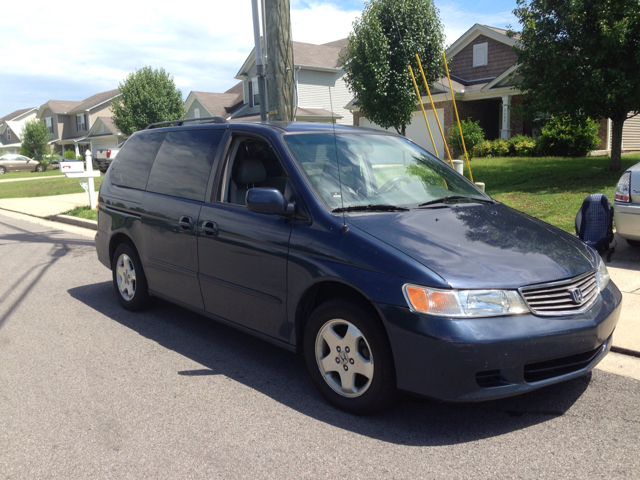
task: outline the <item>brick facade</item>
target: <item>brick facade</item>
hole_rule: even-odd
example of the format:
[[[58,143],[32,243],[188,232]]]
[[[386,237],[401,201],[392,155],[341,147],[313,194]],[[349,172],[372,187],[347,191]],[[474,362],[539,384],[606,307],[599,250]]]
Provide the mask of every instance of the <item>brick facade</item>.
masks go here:
[[[484,35],[480,35],[455,55],[450,64],[450,73],[465,80],[470,81],[477,79],[494,78],[501,74],[516,63],[517,57],[515,53],[510,46],[498,41]],[[473,67],[473,45],[488,43],[487,58],[487,65],[481,66]]]

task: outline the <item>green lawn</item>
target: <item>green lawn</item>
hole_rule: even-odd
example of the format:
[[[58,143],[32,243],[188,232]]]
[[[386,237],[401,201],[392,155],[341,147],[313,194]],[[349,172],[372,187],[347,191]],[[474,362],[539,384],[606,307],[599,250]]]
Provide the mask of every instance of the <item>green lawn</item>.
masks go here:
[[[480,158],[471,160],[471,165],[474,181],[486,183],[486,192],[501,202],[561,228],[574,234],[574,218],[586,195],[604,192],[612,203],[616,186],[622,173],[630,166],[640,161],[640,154],[623,155],[621,171],[612,172],[608,169],[610,157],[560,158]]]
[[[79,180],[75,178],[51,178],[51,179],[32,181],[4,182],[0,184],[0,198],[19,198],[48,196],[84,192],[83,188],[79,185]],[[102,180],[102,176],[95,179],[95,189],[98,190]],[[2,177],[8,177],[9,173]],[[42,172],[45,174],[49,172]]]
[[[89,206],[80,206],[68,211],[62,213],[62,215],[74,216],[85,219],[93,220],[97,221],[97,209],[92,210]]]
[[[8,179],[27,178],[47,177],[52,176],[60,176],[64,175],[57,169],[50,169],[44,172],[27,172],[23,171],[19,172],[8,172],[0,176],[0,180]]]

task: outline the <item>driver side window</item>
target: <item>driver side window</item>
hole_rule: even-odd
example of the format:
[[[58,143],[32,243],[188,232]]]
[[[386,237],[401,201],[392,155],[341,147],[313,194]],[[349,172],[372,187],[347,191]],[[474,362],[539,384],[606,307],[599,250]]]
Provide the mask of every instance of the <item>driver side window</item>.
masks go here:
[[[246,205],[246,196],[249,189],[262,187],[278,189],[283,195],[287,195],[287,175],[280,161],[269,143],[263,140],[252,137],[237,137],[232,142],[224,169],[223,182],[220,201],[237,205]]]

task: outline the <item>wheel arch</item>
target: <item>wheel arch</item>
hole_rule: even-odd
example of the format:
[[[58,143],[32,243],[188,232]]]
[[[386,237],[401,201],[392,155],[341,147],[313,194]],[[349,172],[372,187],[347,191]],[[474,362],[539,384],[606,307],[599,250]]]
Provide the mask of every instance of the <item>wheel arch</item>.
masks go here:
[[[294,329],[295,333],[296,351],[300,353],[303,351],[303,343],[304,333],[308,319],[312,312],[321,304],[330,299],[344,299],[356,303],[375,317],[380,323],[388,339],[388,334],[382,318],[382,314],[376,304],[366,293],[354,286],[348,283],[334,279],[326,279],[313,284],[301,295],[299,300],[296,305]]]
[[[123,243],[127,243],[131,245],[131,246],[139,256],[139,253],[134,243],[131,238],[127,235],[123,233],[117,233],[111,238],[109,246],[109,261],[111,265],[113,262],[113,256],[115,252],[119,245]]]

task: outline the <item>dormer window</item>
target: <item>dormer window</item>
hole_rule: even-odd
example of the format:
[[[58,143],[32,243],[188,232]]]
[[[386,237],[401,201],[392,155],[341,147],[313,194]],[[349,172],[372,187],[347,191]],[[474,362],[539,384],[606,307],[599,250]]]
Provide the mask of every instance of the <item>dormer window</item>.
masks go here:
[[[473,45],[473,67],[482,66],[486,66],[487,64],[488,43],[486,41],[485,43]]]
[[[85,118],[85,114],[78,114],[76,117],[77,130],[78,132],[86,130]]]
[[[49,134],[54,134],[52,122],[52,117],[45,117],[44,119],[48,129]]]

